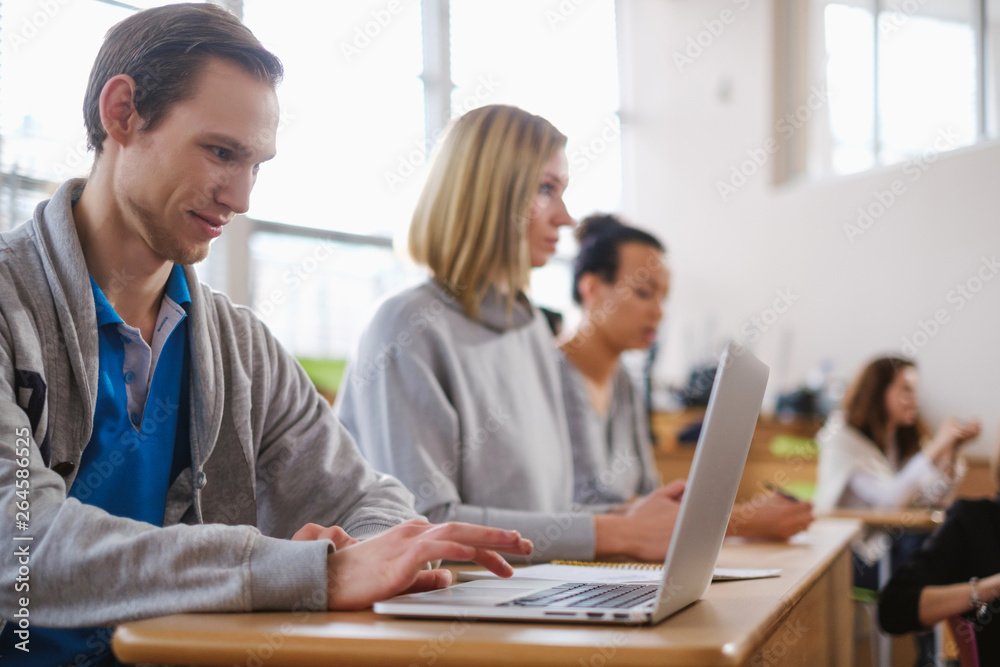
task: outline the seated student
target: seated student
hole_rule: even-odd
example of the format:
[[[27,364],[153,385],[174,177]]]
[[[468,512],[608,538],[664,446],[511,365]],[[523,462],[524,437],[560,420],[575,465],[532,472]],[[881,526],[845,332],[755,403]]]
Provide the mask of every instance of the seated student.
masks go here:
[[[964,424],[953,418],[946,419],[934,437],[927,438],[927,429],[920,416],[917,395],[917,371],[913,361],[896,357],[882,357],[872,361],[863,369],[845,396],[842,411],[832,415],[817,436],[819,455],[814,503],[818,512],[829,512],[836,508],[865,509],[896,509],[942,505],[951,494],[960,476],[958,454],[961,446],[979,435],[978,421]],[[863,539],[854,544],[854,584],[862,589],[877,590],[886,583],[878,577],[878,561],[888,552],[894,568],[908,560],[920,547],[926,536],[915,532],[892,536],[883,530],[869,529]],[[918,648],[924,660],[933,653],[933,635],[916,637]]]
[[[664,246],[647,232],[625,225],[614,215],[596,214],[584,219],[576,231],[580,249],[574,263],[573,299],[583,308],[580,326],[561,347],[560,368],[573,452],[576,502],[619,504],[654,490],[658,482],[649,433],[647,411],[638,388],[620,362],[621,355],[628,350],[648,348],[654,343],[669,285]],[[770,539],[785,539],[807,528],[812,520],[811,506],[769,492],[763,497],[736,507],[727,532],[731,535]]]
[[[899,567],[881,593],[879,605],[879,619],[884,631],[899,634],[924,630],[947,618],[963,614],[971,623],[971,633],[956,632],[955,641],[959,643],[974,641],[977,647],[980,665],[1000,665],[1000,625],[996,618],[1000,596],[1000,496],[994,499],[958,500],[949,509],[945,521],[924,546],[908,563]]]
[[[958,454],[961,446],[978,436],[980,429],[978,421],[963,423],[953,418],[946,419],[934,437],[926,438],[927,430],[920,416],[917,398],[917,371],[913,361],[895,357],[883,357],[868,363],[845,396],[842,412],[833,414],[817,436],[820,445],[815,502],[818,511],[827,512],[837,508],[899,509],[912,506],[940,504],[952,491],[958,479]]]
[[[170,5],[135,14],[109,31],[92,70],[85,99],[85,123],[96,158],[89,179],[68,181],[35,210],[34,219],[0,237],[0,503],[5,546],[0,557],[0,650],[4,664],[112,664],[108,627],[130,619],[189,611],[312,610],[361,608],[405,590],[447,585],[448,571],[426,570],[426,563],[443,558],[474,559],[505,575],[511,569],[492,548],[523,555],[531,545],[515,533],[462,524],[435,526],[415,519],[411,495],[398,481],[369,466],[301,369],[254,315],[198,281],[194,268],[236,213],[244,213],[260,164],[273,156],[278,113],[275,89],[283,66],[238,20],[213,4]]]
[[[647,560],[664,559],[683,484],[664,487],[635,502],[622,514],[604,514],[574,508],[572,457],[553,340],[545,319],[525,295],[530,269],[544,265],[554,251],[560,227],[574,224],[562,200],[567,184],[566,138],[547,121],[515,107],[495,105],[472,110],[453,123],[439,148],[413,216],[409,240],[413,259],[430,267],[432,279],[383,301],[362,336],[356,357],[348,364],[337,405],[338,415],[373,465],[396,475],[415,493],[417,509],[434,521],[457,520],[516,529],[534,539],[537,559],[589,559],[621,553]]]

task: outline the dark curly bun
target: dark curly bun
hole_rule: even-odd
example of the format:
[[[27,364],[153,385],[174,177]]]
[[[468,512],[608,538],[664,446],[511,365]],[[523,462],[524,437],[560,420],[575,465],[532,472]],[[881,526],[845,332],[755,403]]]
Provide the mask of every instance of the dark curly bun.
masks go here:
[[[619,267],[619,248],[623,243],[634,242],[652,247],[662,252],[666,252],[666,248],[657,238],[645,231],[626,225],[615,214],[595,213],[583,219],[574,232],[580,247],[574,262],[573,298],[576,303],[581,303],[581,298],[578,288],[579,281],[584,274],[591,273],[597,275],[606,283],[614,283]]]
[[[574,232],[576,238],[581,244],[587,240],[600,236],[611,233],[626,226],[613,214],[595,213],[588,216],[581,221]]]

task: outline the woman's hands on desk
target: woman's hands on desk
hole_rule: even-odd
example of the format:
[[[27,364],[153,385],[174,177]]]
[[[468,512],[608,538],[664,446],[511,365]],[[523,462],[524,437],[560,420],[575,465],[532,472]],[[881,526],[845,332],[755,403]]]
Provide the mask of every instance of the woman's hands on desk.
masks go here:
[[[595,515],[595,556],[624,555],[647,561],[662,561],[665,557],[685,487],[685,480],[676,480],[619,508],[616,513],[601,514]]]
[[[814,519],[811,503],[801,501],[787,497],[779,493],[769,492],[742,503],[738,503],[733,509],[727,529],[727,535],[753,539],[774,540],[783,541],[808,528]]]
[[[451,583],[451,573],[445,569],[427,570],[427,563],[440,560],[474,561],[500,576],[509,577],[514,570],[497,552],[528,556],[534,547],[515,531],[456,522],[433,525],[421,520],[412,520],[396,526],[375,537],[359,542],[337,528],[321,529],[335,532],[314,539],[333,539],[338,551],[329,555],[327,561],[327,607],[332,610],[354,610],[368,608],[374,603],[400,594],[443,588]],[[295,535],[306,531],[307,525]],[[344,544],[342,549],[338,539]]]

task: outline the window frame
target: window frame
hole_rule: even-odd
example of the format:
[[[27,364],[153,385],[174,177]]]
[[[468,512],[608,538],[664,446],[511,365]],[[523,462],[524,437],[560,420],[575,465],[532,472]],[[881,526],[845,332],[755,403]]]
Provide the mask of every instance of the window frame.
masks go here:
[[[234,303],[253,307],[251,252],[254,234],[279,234],[306,241],[325,241],[365,248],[393,249],[394,237],[377,234],[371,235],[309,227],[240,215],[215,244],[207,260],[197,267],[202,280],[228,295]],[[420,77],[423,87],[425,137],[439,137],[452,118],[452,94],[457,85],[452,81],[451,54],[451,0],[420,0],[423,67]],[[52,194],[61,183],[19,175],[14,167],[9,173],[0,169],[0,205],[13,213],[19,197],[28,196],[36,200],[39,193]],[[242,21],[244,17],[244,0],[208,0],[228,10]],[[89,0],[131,11],[142,11],[144,7],[118,0]],[[571,258],[555,256],[550,259],[550,265],[571,272]],[[10,229],[24,221],[11,214],[9,222]],[[0,231],[4,231],[3,220],[0,216]],[[433,146],[427,145],[424,149],[429,153]],[[0,136],[0,151],[3,146]]]
[[[807,95],[812,78],[814,44],[809,41],[817,38],[810,1],[776,0],[774,7],[774,65],[775,69],[774,118],[775,124],[799,107]],[[844,176],[849,174],[836,172],[828,162],[818,169],[812,167],[816,153],[812,146],[818,134],[826,137],[830,131],[828,125],[820,128],[815,118],[807,124],[805,132],[779,138],[780,158],[774,161],[772,180],[775,186],[800,180],[811,181]],[[977,145],[996,139],[990,132],[991,125],[1000,125],[1000,119],[991,123],[987,94],[990,72],[986,31],[988,22],[988,0],[966,0],[973,9],[971,25],[974,39],[974,56],[976,61],[975,138],[971,145]],[[881,34],[879,18],[883,12],[898,9],[888,0],[870,0],[872,16],[872,113],[871,168],[849,173],[853,175],[893,165],[900,161],[885,162],[880,111],[881,102],[879,93]]]

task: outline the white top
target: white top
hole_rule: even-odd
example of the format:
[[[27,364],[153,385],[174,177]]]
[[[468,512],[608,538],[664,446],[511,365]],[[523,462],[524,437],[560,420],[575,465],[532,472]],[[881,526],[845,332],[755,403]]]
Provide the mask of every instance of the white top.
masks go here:
[[[829,512],[838,508],[861,509],[903,509],[909,507],[928,507],[944,505],[960,478],[965,466],[957,466],[955,475],[950,477],[932,463],[924,453],[918,452],[901,467],[895,441],[889,444],[887,453],[883,453],[876,443],[846,423],[843,414],[838,412],[831,416],[817,436],[819,451],[816,492],[813,501],[817,513]],[[853,544],[854,554],[873,566],[888,549],[891,543],[883,530],[869,530],[864,538]]]
[[[874,442],[847,424],[842,413],[835,413],[816,437],[820,447],[814,506],[817,512],[828,512],[837,508],[874,509],[901,509],[907,507],[941,505],[954,488],[958,477],[951,478],[938,468],[921,451],[900,467],[895,442],[889,444],[887,455]]]
[[[559,356],[560,369],[574,463],[574,500],[585,505],[624,503],[637,495],[647,495],[658,486],[659,480],[652,454],[653,447],[649,431],[649,419],[641,394],[628,372],[620,364],[612,380],[612,390],[607,413],[602,415],[592,408],[585,378],[561,350]]]

